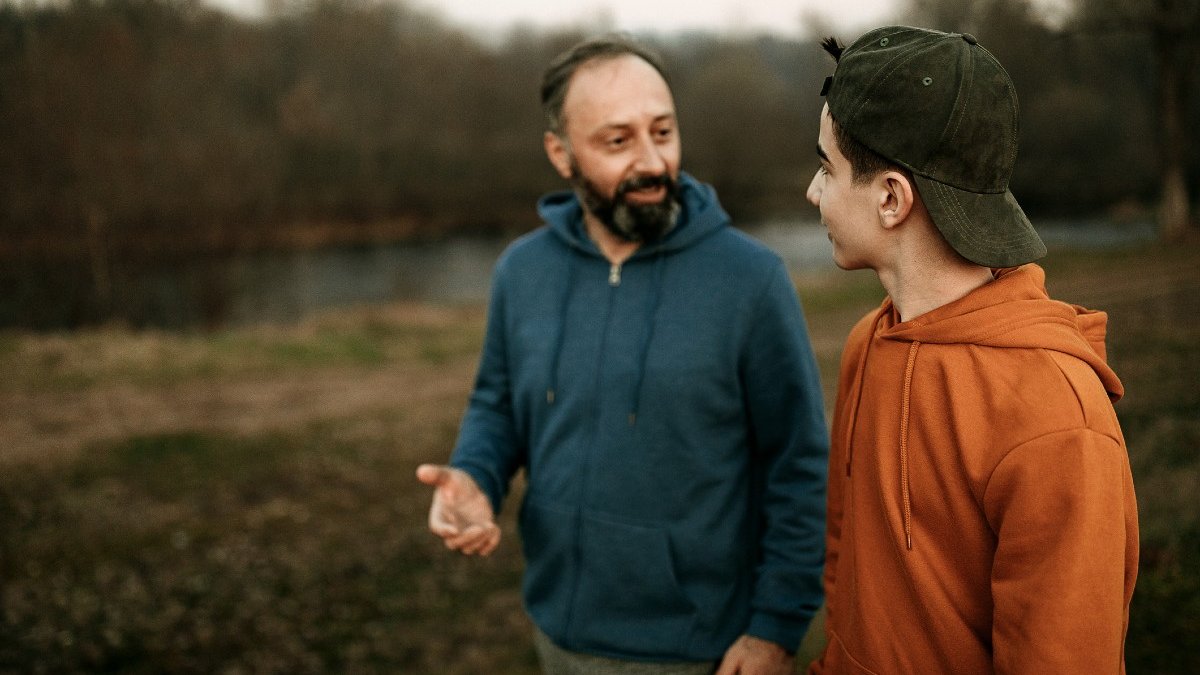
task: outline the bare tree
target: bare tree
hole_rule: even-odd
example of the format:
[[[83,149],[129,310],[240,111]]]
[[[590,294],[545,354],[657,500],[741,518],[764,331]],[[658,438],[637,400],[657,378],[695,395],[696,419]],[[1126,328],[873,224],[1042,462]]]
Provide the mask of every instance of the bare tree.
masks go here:
[[[1200,62],[1200,0],[1078,0],[1075,19],[1066,29],[1078,36],[1101,33],[1128,32],[1147,36],[1154,57],[1157,89],[1156,110],[1160,135],[1160,197],[1158,219],[1161,238],[1175,240],[1195,231],[1198,225],[1192,214],[1187,177],[1186,154],[1191,146],[1191,130],[1186,120],[1195,71]]]

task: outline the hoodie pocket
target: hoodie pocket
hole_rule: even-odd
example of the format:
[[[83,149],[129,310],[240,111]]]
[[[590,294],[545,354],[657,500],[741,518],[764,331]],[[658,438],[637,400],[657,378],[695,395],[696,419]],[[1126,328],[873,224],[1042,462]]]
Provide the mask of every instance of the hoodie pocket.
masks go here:
[[[526,499],[521,515],[523,542],[527,565],[524,584],[526,606],[534,622],[546,633],[567,648],[638,657],[678,656],[691,633],[697,612],[695,605],[685,596],[677,578],[668,536],[663,528],[634,525],[554,507]]]
[[[525,604],[532,618],[539,628],[559,642],[564,641],[571,589],[578,572],[573,563],[573,544],[577,528],[573,512],[541,505],[527,497],[520,515],[522,543],[526,564],[523,586]]]
[[[664,529],[617,522],[592,516],[584,516],[580,532],[581,574],[572,615],[572,631],[581,647],[633,655],[658,656],[681,654],[697,615],[696,606],[684,595],[679,582],[668,536]]]
[[[831,630],[829,631],[830,643],[822,657],[823,672],[832,673],[846,673],[854,675],[877,675],[874,671],[867,668],[851,655],[848,649],[836,633]]]

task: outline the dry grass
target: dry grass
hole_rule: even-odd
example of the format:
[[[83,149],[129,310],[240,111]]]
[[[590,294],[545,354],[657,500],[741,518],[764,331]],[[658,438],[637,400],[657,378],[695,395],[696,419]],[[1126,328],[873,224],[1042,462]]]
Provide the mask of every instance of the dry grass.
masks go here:
[[[533,673],[536,669],[518,590],[521,562],[511,507],[502,516],[507,538],[494,558],[468,561],[446,553],[424,529],[428,492],[411,477],[417,463],[446,459],[470,387],[482,335],[483,309],[403,304],[333,313],[293,326],[190,335],[108,329],[58,335],[0,333],[0,673],[105,672],[142,673]],[[1194,617],[1200,615],[1200,526],[1193,499],[1200,479],[1200,347],[1200,244],[1120,253],[1053,256],[1048,264],[1054,294],[1111,312],[1110,357],[1130,392],[1118,408],[1129,439],[1142,512],[1144,563],[1129,641],[1130,672],[1188,672],[1197,666]],[[829,397],[842,340],[853,321],[882,297],[869,274],[836,274],[798,279]]]

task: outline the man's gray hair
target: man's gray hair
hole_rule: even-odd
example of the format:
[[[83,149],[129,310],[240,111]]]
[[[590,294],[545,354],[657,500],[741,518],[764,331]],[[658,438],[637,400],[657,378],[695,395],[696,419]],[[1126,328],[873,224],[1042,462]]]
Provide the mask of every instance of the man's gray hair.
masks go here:
[[[651,65],[670,86],[670,82],[660,57],[648,48],[623,35],[606,35],[581,42],[564,52],[554,59],[544,73],[541,86],[541,101],[549,130],[561,136],[564,126],[562,110],[569,82],[579,67],[594,60],[606,60],[628,55],[636,56]]]

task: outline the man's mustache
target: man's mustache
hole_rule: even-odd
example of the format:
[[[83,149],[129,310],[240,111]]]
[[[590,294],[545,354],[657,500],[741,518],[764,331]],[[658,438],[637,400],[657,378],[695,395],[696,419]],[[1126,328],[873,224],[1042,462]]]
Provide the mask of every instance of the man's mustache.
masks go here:
[[[664,174],[640,176],[627,179],[618,185],[615,196],[619,198],[630,191],[659,187],[666,187],[670,193],[674,184],[674,182],[668,174]]]

